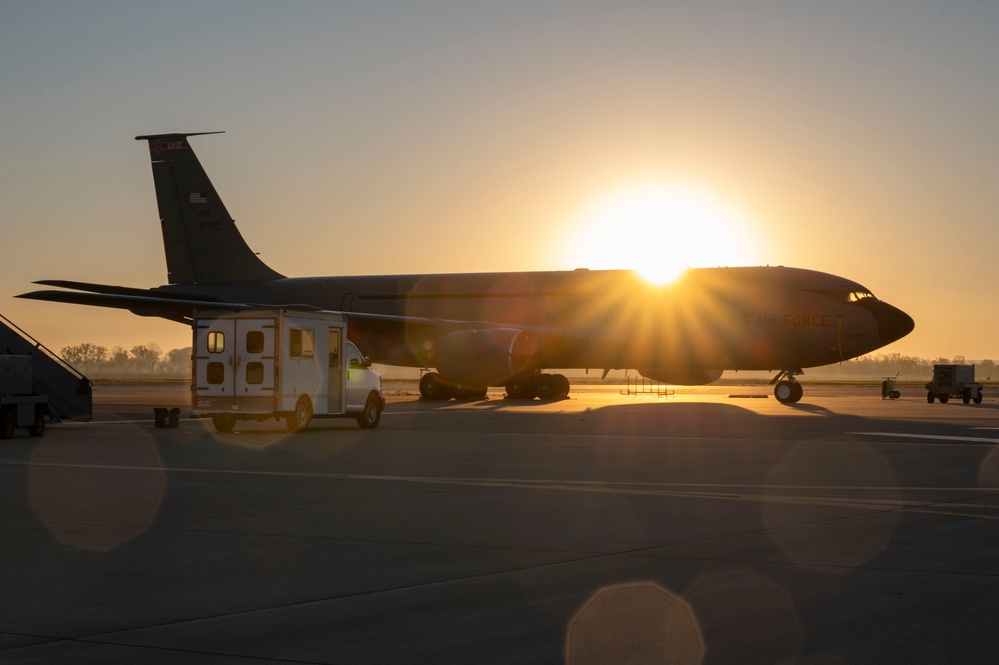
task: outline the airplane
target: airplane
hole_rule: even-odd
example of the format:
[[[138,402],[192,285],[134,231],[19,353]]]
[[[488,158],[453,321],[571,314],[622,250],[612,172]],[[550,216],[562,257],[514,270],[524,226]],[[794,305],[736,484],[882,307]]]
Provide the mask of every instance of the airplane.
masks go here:
[[[349,318],[348,334],[375,363],[432,370],[422,374],[420,392],[423,399],[482,398],[490,386],[505,387],[509,398],[567,398],[571,382],[563,375],[546,372],[552,369],[613,369],[635,369],[649,379],[679,385],[703,385],[717,380],[724,370],[765,370],[778,372],[771,382],[777,401],[791,405],[801,399],[804,390],[796,378],[807,368],[837,363],[866,354],[906,336],[914,327],[913,319],[856,282],[832,274],[783,266],[690,268],[671,286],[652,286],[633,271],[615,270],[304,277],[286,277],[265,264],[245,242],[189,142],[190,137],[222,132],[147,134],[135,138],[148,144],[166,257],[168,284],[148,289],[62,280],[43,280],[34,283],[58,288],[21,294],[21,298],[115,308],[190,324],[199,310],[275,307],[343,312]]]

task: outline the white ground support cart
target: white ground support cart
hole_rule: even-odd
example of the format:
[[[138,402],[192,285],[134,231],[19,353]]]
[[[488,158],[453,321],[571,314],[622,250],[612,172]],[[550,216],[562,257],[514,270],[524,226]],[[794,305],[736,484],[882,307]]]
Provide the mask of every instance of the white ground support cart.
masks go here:
[[[965,404],[972,402],[979,405],[982,401],[982,385],[975,382],[975,370],[974,365],[960,365],[946,364],[944,365],[934,365],[934,373],[933,380],[926,384],[928,403],[933,403],[936,398],[942,403],[947,403],[950,397],[961,398]]]
[[[4,352],[0,357],[0,439],[12,438],[17,427],[26,427],[32,436],[43,436],[47,422],[60,422],[65,420],[88,421],[92,419],[92,382],[7,318],[0,314],[0,347]]]
[[[215,310],[195,312],[193,349],[192,416],[210,416],[219,432],[231,431],[238,420],[286,419],[290,431],[303,431],[314,417],[353,417],[362,428],[376,428],[385,405],[380,377],[347,338],[347,325],[344,315],[327,312],[303,312],[285,309],[255,309],[221,312]]]

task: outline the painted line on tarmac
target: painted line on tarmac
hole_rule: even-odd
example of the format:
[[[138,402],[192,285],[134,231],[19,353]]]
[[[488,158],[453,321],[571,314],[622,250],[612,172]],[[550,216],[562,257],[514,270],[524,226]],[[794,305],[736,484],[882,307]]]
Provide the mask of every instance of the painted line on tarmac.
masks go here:
[[[671,484],[658,485],[662,489],[630,487],[615,483],[600,483],[596,481],[561,481],[521,479],[458,478],[386,475],[376,474],[344,474],[317,472],[272,471],[119,465],[52,463],[0,460],[0,466],[32,466],[53,468],[164,472],[275,478],[373,481],[454,486],[577,492],[603,494],[666,497],[699,500],[716,500],[739,501],[860,510],[879,512],[898,512],[992,520],[999,520],[999,514],[984,514],[976,511],[997,512],[999,505],[966,505],[963,510],[953,510],[953,500],[948,502],[913,500],[782,495],[778,494],[667,489]],[[819,488],[809,486],[740,485],[735,487],[758,490],[791,489],[815,490]],[[999,492],[999,488],[932,488],[937,491],[986,492],[992,493]],[[885,491],[896,491],[913,488],[892,487],[864,488]],[[856,490],[856,487],[844,486],[841,490]],[[945,504],[949,509],[936,508]]]
[[[918,434],[895,432],[849,432],[849,434],[856,435],[888,437],[929,440],[948,441],[952,441],[985,445],[990,445],[999,444],[999,438],[969,437],[963,436]]]
[[[145,419],[141,420],[123,420],[103,421],[95,420],[88,422],[66,422],[53,424],[53,426],[76,428],[78,427],[83,428],[96,425],[132,424],[146,424],[156,422],[152,419]],[[184,420],[191,420],[189,419],[181,419]]]

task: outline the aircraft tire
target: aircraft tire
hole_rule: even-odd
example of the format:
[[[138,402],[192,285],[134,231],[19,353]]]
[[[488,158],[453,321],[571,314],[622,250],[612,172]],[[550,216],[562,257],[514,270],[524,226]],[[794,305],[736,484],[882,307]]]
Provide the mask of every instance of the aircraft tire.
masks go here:
[[[568,378],[561,374],[554,375],[558,385],[558,389],[557,392],[560,399],[567,399],[571,388]]]
[[[230,414],[214,414],[212,418],[213,425],[218,432],[223,433],[231,432],[235,426],[236,418]]]
[[[295,411],[286,416],[288,430],[292,432],[300,432],[305,430],[311,421],[313,413],[313,409],[311,399],[306,395],[302,395],[299,399],[296,405]]]
[[[427,400],[445,400],[449,399],[453,396],[453,392],[437,372],[430,372],[424,374],[420,381],[420,390],[421,398]]]
[[[356,417],[357,422],[360,428],[365,429],[372,429],[378,426],[380,419],[381,410],[380,405],[380,401],[375,393],[371,393],[368,397],[365,404],[364,411]]]
[[[797,403],[803,397],[803,388],[800,383],[793,381],[779,381],[775,387],[774,392],[775,397],[781,404],[790,404]]]
[[[484,399],[489,388],[481,386],[473,386],[457,384],[453,390],[453,395],[455,399],[472,401]]]
[[[511,399],[533,399],[536,395],[536,388],[534,380],[524,382],[516,381],[506,384],[507,397]]]
[[[454,391],[454,398],[460,400],[475,401],[485,399],[489,387],[479,386],[470,386],[458,385]]]
[[[546,374],[538,377],[536,382],[538,398],[542,400],[552,400],[557,396],[558,388],[558,382],[555,376]]]

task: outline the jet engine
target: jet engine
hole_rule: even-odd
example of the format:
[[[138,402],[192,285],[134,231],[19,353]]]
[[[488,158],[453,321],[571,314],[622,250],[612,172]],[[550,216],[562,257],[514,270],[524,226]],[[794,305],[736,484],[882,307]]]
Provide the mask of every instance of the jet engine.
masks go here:
[[[678,385],[702,385],[711,383],[719,379],[724,371],[720,369],[643,369],[639,371],[641,375],[647,378],[664,383]]]
[[[439,373],[449,381],[460,384],[475,386],[503,386],[515,380],[526,381],[535,373],[538,360],[538,342],[532,335],[520,330],[508,328],[464,330],[447,333],[438,339],[436,349],[436,367]]]

